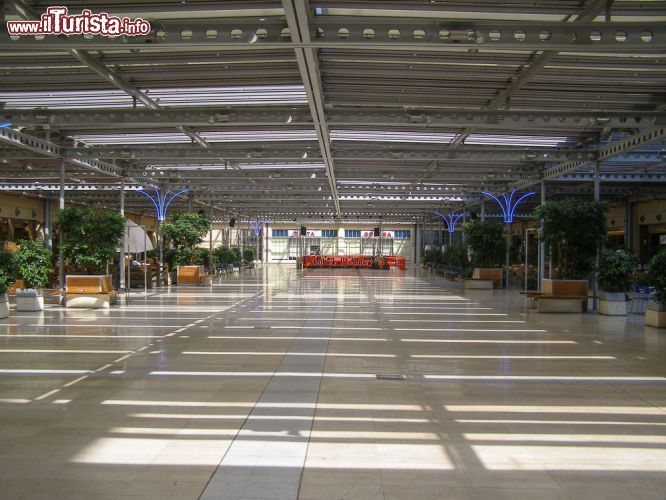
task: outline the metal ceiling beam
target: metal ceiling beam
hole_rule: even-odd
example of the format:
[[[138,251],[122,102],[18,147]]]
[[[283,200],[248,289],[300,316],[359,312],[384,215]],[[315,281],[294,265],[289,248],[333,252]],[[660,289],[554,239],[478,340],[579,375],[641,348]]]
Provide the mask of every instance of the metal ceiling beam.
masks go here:
[[[536,177],[531,178],[519,181],[511,186],[511,188],[520,189],[536,184],[542,180],[545,180],[575,171],[590,164],[595,161],[601,161],[616,157],[656,141],[660,141],[666,139],[666,127],[654,127],[621,140],[613,142],[602,148],[598,152],[588,155],[581,159],[571,160],[546,169]]]
[[[191,51],[228,50],[263,51],[289,48],[314,50],[322,48],[362,50],[438,52],[464,48],[475,48],[541,51],[583,50],[587,52],[662,50],[666,45],[666,24],[642,22],[521,22],[435,19],[429,20],[366,19],[362,20],[345,17],[332,19],[315,19],[308,25],[318,36],[315,40],[297,38],[293,29],[277,22],[255,22],[244,19],[227,19],[223,21],[193,20],[187,22],[164,20],[154,24],[152,32],[145,36],[119,37],[97,37],[89,40],[78,34],[64,38],[49,36],[42,40],[36,40],[34,36],[24,35],[17,39],[10,39],[6,24],[0,25],[0,48],[10,52],[80,50],[140,49],[145,53],[186,48]],[[605,4],[606,0],[597,0],[594,4]]]
[[[543,47],[546,49],[536,56],[534,60],[526,67],[521,69],[520,73],[516,75],[510,84],[486,105],[484,109],[493,110],[502,107],[508,107],[510,100],[514,93],[520,89],[538,73],[546,67],[559,53],[559,49],[555,49],[548,47]],[[595,19],[598,14],[606,9],[609,4],[608,0],[593,0],[580,14],[573,23],[562,23],[564,26],[569,25],[569,29],[564,34],[570,39],[576,39],[578,35],[575,30],[580,24],[587,23]],[[451,144],[451,149],[460,146],[470,134],[474,132],[474,128],[466,128],[461,132]],[[606,36],[614,37],[618,30],[613,34],[607,33]],[[587,39],[588,44],[591,42],[591,31]],[[550,31],[543,31],[539,33],[550,33]]]
[[[11,191],[58,191],[60,188],[59,184],[53,183],[39,183],[17,182],[16,183],[2,182],[0,185],[0,190]],[[65,184],[64,189],[67,191],[74,191],[87,193],[101,191],[120,191],[121,188],[119,184],[71,184]],[[136,191],[144,186],[137,184],[129,184],[125,186],[124,190],[128,192]]]
[[[363,166],[369,170],[384,170],[397,167],[416,168],[419,162],[439,162],[435,166],[444,171],[452,164],[464,168],[463,163],[488,163],[484,168],[495,169],[507,168],[505,164],[523,164],[527,165],[578,160],[594,160],[594,150],[561,150],[553,148],[495,147],[478,147],[470,146],[450,151],[426,145],[389,145],[360,147],[358,143],[338,146],[334,143],[333,154],[339,164],[338,169],[357,168],[352,162],[366,162],[379,159],[381,163]],[[135,170],[145,169],[147,165],[162,163],[175,165],[201,162],[223,165],[222,154],[232,162],[255,163],[271,163],[322,162],[317,152],[311,152],[306,160],[302,158],[304,147],[279,148],[274,146],[265,147],[261,146],[250,147],[246,144],[241,147],[228,145],[223,148],[215,146],[207,150],[186,145],[165,145],[160,148],[142,146],[134,147],[91,147],[74,150],[83,158],[119,159],[137,162],[143,162],[146,166],[137,166]],[[617,161],[636,162],[640,161],[653,162],[662,160],[660,152],[627,152],[612,158]],[[27,160],[43,158],[42,154],[35,151],[0,148],[0,153],[5,160]],[[269,171],[279,167],[267,167]]]
[[[114,71],[101,63],[89,54],[86,50],[71,48],[70,52],[72,56],[107,81],[118,88],[142,103],[151,109],[161,109],[160,105],[146,94],[126,81]],[[39,14],[22,0],[11,0],[18,15],[24,20],[39,19]],[[179,124],[176,128],[195,142],[204,147],[209,147],[208,143],[200,136],[195,132]],[[5,22],[4,29],[8,28]]]
[[[30,152],[38,154],[41,157],[64,158],[68,161],[92,170],[117,177],[123,177],[125,174],[123,170],[115,165],[103,162],[93,158],[85,157],[72,150],[57,145],[49,141],[32,136],[7,127],[5,128],[0,128],[0,141]]]
[[[316,50],[293,47],[297,61],[317,135],[322,157],[325,165],[336,211],[339,215],[340,208],[335,178],[334,160],[331,151],[331,142],[324,107],[324,97]],[[290,33],[292,42],[310,42],[310,30],[308,22],[307,1],[282,0],[282,3]]]
[[[329,109],[324,112],[328,126],[343,127],[363,126],[383,129],[389,127],[427,129],[440,127],[445,128],[471,127],[508,130],[581,129],[597,130],[607,128],[641,128],[666,124],[666,111],[656,112],[622,112],[559,110],[539,110],[529,111],[495,110],[436,109],[370,108],[363,107],[352,109]],[[202,127],[281,127],[299,129],[312,127],[313,123],[310,113],[296,106],[250,107],[212,107],[208,106],[171,109],[69,109],[51,109],[37,110],[3,109],[0,113],[4,120],[26,127],[49,126],[67,130],[90,129],[108,129],[120,127],[126,133],[128,127],[170,127],[183,125]]]
[[[666,184],[666,174],[658,173],[642,173],[600,173],[600,178],[602,182],[607,183],[651,183]],[[594,179],[594,173],[571,173],[549,179],[550,182],[592,182]]]

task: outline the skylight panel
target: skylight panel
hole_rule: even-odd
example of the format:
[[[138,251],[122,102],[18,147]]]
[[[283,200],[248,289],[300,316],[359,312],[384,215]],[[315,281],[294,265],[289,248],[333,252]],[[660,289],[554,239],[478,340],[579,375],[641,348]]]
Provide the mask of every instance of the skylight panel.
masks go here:
[[[123,133],[113,134],[91,134],[77,135],[71,136],[75,141],[90,145],[142,144],[161,144],[188,143],[192,141],[191,138],[181,133],[171,132],[163,132],[161,133],[137,133],[127,134]]]
[[[168,107],[222,105],[304,104],[308,101],[303,85],[277,85],[271,86],[198,87],[177,88],[140,89],[161,106]],[[111,89],[92,89],[88,90],[68,90],[9,92],[0,92],[0,102],[4,102],[6,108],[15,109],[45,108],[58,109],[133,107],[133,98],[121,90]],[[136,106],[144,107],[140,100]]]
[[[331,130],[330,134],[333,141],[355,141],[378,142],[399,142],[422,143],[439,143],[448,144],[455,136],[455,134],[449,133],[431,133],[415,132],[393,131],[346,130],[339,129],[337,130]]]
[[[480,134],[472,134],[464,140],[466,145],[486,145],[509,146],[549,147],[557,146],[567,142],[568,138],[560,136],[537,136],[515,135],[502,135]]]
[[[287,129],[283,131],[260,130],[256,131],[201,132],[198,134],[210,143],[260,142],[307,141],[315,141],[317,137],[314,130],[293,130]],[[191,138],[181,133],[171,132],[160,132],[158,133],[128,133],[82,134],[71,136],[75,141],[90,145],[111,144],[154,144],[185,143],[192,142]]]

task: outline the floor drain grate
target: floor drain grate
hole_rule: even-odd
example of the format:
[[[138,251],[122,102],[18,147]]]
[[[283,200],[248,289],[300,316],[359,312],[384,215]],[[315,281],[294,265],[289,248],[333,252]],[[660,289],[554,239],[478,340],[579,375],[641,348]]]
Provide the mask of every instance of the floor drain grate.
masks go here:
[[[380,380],[405,380],[406,376],[403,374],[376,374],[376,378]]]

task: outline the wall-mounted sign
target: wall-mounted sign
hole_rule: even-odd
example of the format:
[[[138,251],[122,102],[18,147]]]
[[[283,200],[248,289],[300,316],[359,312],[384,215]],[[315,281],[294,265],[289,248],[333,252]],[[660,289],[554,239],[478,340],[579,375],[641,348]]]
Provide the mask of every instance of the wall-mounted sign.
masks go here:
[[[382,230],[380,234],[382,238],[394,238],[394,231]],[[365,230],[361,232],[361,237],[364,238],[370,238],[374,237],[374,233],[373,229],[368,231]]]
[[[311,230],[307,229],[305,233],[304,237],[310,237],[321,238],[322,236],[322,231],[320,230]],[[300,235],[300,231],[298,230],[292,230],[288,233],[290,237],[299,237]]]

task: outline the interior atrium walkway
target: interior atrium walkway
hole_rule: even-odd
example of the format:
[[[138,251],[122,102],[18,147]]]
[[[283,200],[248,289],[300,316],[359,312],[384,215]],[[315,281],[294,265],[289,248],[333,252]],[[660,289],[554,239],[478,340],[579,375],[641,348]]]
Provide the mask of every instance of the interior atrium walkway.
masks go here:
[[[463,293],[462,287],[416,274],[378,271],[324,270],[300,271],[276,264],[242,277],[225,277],[211,288],[175,288],[132,298],[131,304],[106,311],[74,311],[52,306],[42,313],[16,313],[0,323],[0,493],[1,498],[330,499],[663,499],[666,484],[666,336],[644,329],[641,316],[615,318],[586,315],[539,315],[530,311],[517,292],[481,291]]]

